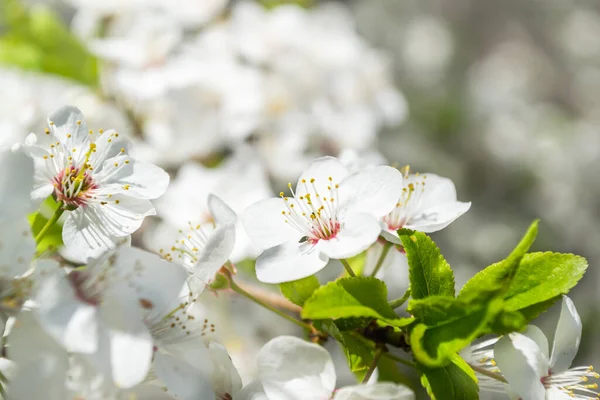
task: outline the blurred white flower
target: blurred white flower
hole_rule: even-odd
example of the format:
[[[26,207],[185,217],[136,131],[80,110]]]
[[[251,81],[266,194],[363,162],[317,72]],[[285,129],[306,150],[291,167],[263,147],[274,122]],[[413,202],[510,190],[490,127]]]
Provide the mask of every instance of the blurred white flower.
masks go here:
[[[163,194],[170,179],[163,170],[153,165],[137,162],[127,155],[124,142],[115,131],[88,131],[82,112],[73,107],[63,107],[50,115],[48,122],[50,127],[42,136],[31,134],[27,139],[26,149],[35,161],[35,185],[32,195],[33,199],[42,200],[51,195],[69,212],[63,227],[63,240],[71,255],[83,261],[115,246],[115,241],[136,231],[146,216],[156,214],[151,200]]]
[[[243,220],[244,225],[251,239],[266,250],[257,258],[256,271],[258,279],[267,283],[277,283],[295,280],[312,275],[324,267],[330,258],[339,259],[351,257],[365,250],[375,242],[381,231],[381,227],[377,219],[388,213],[394,206],[402,190],[402,175],[394,168],[382,166],[350,174],[337,158],[324,157],[314,161],[298,180],[295,191],[290,188],[293,198],[285,197],[282,191],[279,198],[273,198],[257,202],[246,210]]]
[[[122,247],[115,252],[106,254],[83,269],[74,270],[67,275],[58,267],[42,276],[43,280],[34,296],[36,307],[34,311],[44,330],[70,352],[79,353],[89,361],[108,381],[113,381],[119,388],[130,388],[144,380],[149,370],[154,351],[154,341],[143,317],[153,308],[158,299],[177,299],[188,275],[182,267],[168,262],[155,255],[134,248]]]
[[[192,226],[214,222],[214,218],[208,206],[207,200],[210,194],[214,194],[224,201],[235,213],[240,214],[250,205],[260,200],[270,197],[272,193],[266,174],[255,152],[248,148],[241,148],[216,168],[207,168],[195,163],[186,163],[180,169],[164,195],[156,201],[157,212],[164,221],[155,227],[144,232],[144,240],[149,248],[158,249],[169,249],[174,241],[180,236],[179,229],[188,228],[191,220]],[[235,244],[229,258],[234,264],[247,258],[255,258],[260,252],[256,245],[252,243],[242,226],[241,221],[236,221]]]
[[[564,295],[562,305],[552,348],[549,354],[548,340],[540,329],[530,325],[524,333],[511,333],[499,340],[494,347],[494,357],[501,372],[507,380],[510,391],[523,398],[535,400],[597,399],[598,395],[597,390],[599,385],[588,383],[589,378],[596,378],[600,377],[590,366],[569,368],[578,351],[581,338],[582,327],[580,318],[572,301]]]
[[[179,262],[185,266],[191,275],[190,282],[192,291],[200,290],[207,284],[213,281],[217,272],[228,260],[235,244],[235,224],[238,217],[232,209],[216,196],[209,194],[207,202],[210,213],[211,223],[199,224],[194,224],[190,222],[187,230],[181,232],[182,234],[164,256],[167,260]]]
[[[404,170],[404,181],[401,195],[394,210],[383,218],[384,228],[384,237],[394,243],[400,243],[397,233],[398,229],[405,228],[428,233],[435,232],[444,228],[470,209],[471,203],[458,202],[455,187],[451,180],[434,174],[410,174],[407,166]]]
[[[171,267],[177,274],[169,273],[169,269],[165,268],[156,274],[163,274],[151,280],[146,280],[143,289],[147,294],[143,298],[144,315],[143,319],[151,334],[154,344],[153,367],[150,375],[155,375],[164,386],[167,393],[178,399],[192,400],[197,399],[210,399],[215,397],[211,385],[211,378],[214,368],[212,359],[206,346],[208,341],[207,334],[214,330],[214,326],[209,325],[207,320],[197,318],[192,309],[198,294],[192,293],[186,284],[187,275],[182,269]]]
[[[414,400],[414,393],[407,387],[391,383],[378,383],[346,387],[335,391],[336,375],[333,362],[328,352],[322,347],[292,336],[280,336],[270,341],[264,345],[257,357],[258,381],[246,386],[241,392],[234,396],[234,400],[250,400],[254,399],[281,400],[320,400],[332,398],[338,400]]]

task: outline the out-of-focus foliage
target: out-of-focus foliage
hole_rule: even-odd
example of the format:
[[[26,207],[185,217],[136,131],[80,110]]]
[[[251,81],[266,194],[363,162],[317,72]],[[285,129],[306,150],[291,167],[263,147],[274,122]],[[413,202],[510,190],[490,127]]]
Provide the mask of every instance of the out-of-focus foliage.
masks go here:
[[[0,23],[4,30],[0,38],[0,64],[16,66],[28,70],[50,73],[69,78],[93,87],[98,84],[98,71],[97,58],[92,56],[52,10],[42,4],[29,8],[24,7],[18,0],[0,0]]]

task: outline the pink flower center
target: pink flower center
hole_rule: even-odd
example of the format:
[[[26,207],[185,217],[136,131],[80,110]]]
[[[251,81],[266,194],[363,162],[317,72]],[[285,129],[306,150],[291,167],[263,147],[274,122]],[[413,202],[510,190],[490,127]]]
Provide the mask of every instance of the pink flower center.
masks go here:
[[[77,207],[86,205],[94,189],[98,187],[94,181],[90,173],[83,171],[79,168],[68,166],[55,177],[53,182],[54,188],[54,196],[56,200],[62,202],[68,206]]]
[[[293,197],[286,197],[282,191],[279,196],[284,200],[285,209],[281,212],[285,222],[304,235],[300,240],[300,243],[307,242],[314,245],[320,240],[329,240],[335,238],[340,231],[342,226],[339,214],[339,203],[338,194],[339,184],[334,184],[332,177],[329,177],[326,187],[326,192],[319,194],[314,177],[308,180],[302,179],[299,184],[303,186],[303,195],[296,194],[289,183],[288,186]]]

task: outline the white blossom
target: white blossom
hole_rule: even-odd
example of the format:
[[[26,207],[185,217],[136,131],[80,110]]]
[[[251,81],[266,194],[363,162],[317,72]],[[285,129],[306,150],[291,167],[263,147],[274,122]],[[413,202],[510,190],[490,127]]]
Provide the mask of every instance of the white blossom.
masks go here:
[[[402,194],[399,198],[394,210],[382,218],[385,227],[384,236],[389,240],[395,243],[400,243],[396,231],[402,228],[406,228],[427,233],[439,231],[447,226],[463,214],[469,210],[471,203],[465,203],[457,201],[456,189],[452,181],[434,174],[409,174],[409,168],[405,166],[403,170],[404,178],[404,185],[402,189]]]
[[[292,336],[280,336],[266,343],[257,356],[258,380],[246,386],[241,392],[234,396],[234,400],[250,400],[254,399],[281,400],[327,400],[331,398],[338,400],[414,400],[414,393],[408,388],[404,386],[386,382],[346,387],[336,391],[336,375],[333,362],[328,352],[322,347]]]
[[[596,399],[598,395],[598,383],[589,383],[590,378],[596,379],[600,377],[590,366],[569,368],[577,353],[581,338],[582,327],[580,318],[573,303],[568,297],[564,296],[560,315],[554,336],[554,341],[550,352],[547,338],[539,328],[530,325],[524,333],[511,333],[500,339],[494,348],[494,357],[502,373],[508,382],[510,392],[514,392],[517,397],[534,400]]]
[[[243,223],[251,239],[266,250],[257,258],[256,269],[258,279],[269,284],[295,280],[314,274],[323,268],[330,258],[339,259],[351,257],[365,250],[375,242],[381,231],[381,227],[377,219],[388,213],[394,206],[402,190],[402,176],[395,168],[383,166],[351,174],[336,158],[324,157],[314,161],[301,176],[295,190],[288,184],[293,197],[287,197],[281,192],[279,198],[263,200],[249,207],[245,213]]]
[[[51,195],[68,213],[63,226],[63,240],[70,254],[83,261],[91,257],[95,257],[115,246],[115,241],[132,233],[140,226],[146,216],[155,214],[155,210],[150,200],[164,194],[170,178],[163,170],[153,165],[135,161],[127,155],[126,144],[115,131],[94,131],[88,129],[79,110],[73,107],[63,107],[50,115],[45,133],[39,136],[30,134],[25,148],[35,160],[35,185],[32,195],[33,199],[41,200]]]

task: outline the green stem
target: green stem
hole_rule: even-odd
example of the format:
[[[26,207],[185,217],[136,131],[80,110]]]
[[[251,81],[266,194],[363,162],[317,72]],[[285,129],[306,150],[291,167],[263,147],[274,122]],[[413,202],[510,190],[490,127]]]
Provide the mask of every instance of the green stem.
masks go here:
[[[348,260],[342,259],[340,259],[340,261],[343,265],[346,270],[351,277],[356,277],[356,275],[347,261]]]
[[[395,299],[389,302],[389,304],[393,310],[401,306],[407,301],[411,294],[411,290],[409,287],[402,297]]]
[[[311,330],[313,329],[311,325],[292,317],[281,311],[260,300],[254,296],[247,292],[235,283],[231,278],[231,276],[229,280],[230,284],[230,288],[237,293],[243,296],[265,308],[271,311],[293,323],[305,329]]]
[[[415,368],[417,367],[416,363],[412,362],[408,360],[403,359],[390,353],[384,353],[383,356],[388,358],[392,360],[410,367]]]
[[[372,273],[371,272],[371,276],[375,276],[379,271],[382,266],[385,259],[388,253],[392,246],[392,243],[386,241],[384,245],[383,246],[382,252]]]
[[[39,244],[44,237],[52,226],[55,225],[64,212],[63,203],[59,202],[56,209],[51,217],[40,231],[35,238],[36,244]]]
[[[470,364],[469,365],[474,371],[486,376],[504,383],[508,383],[508,381],[501,375],[490,371],[486,369],[473,364],[468,363]]]
[[[362,383],[362,384],[366,384],[369,380],[376,368],[379,360],[386,350],[384,346],[379,346],[381,347],[378,347],[374,354],[372,363],[369,369],[363,378]]]

